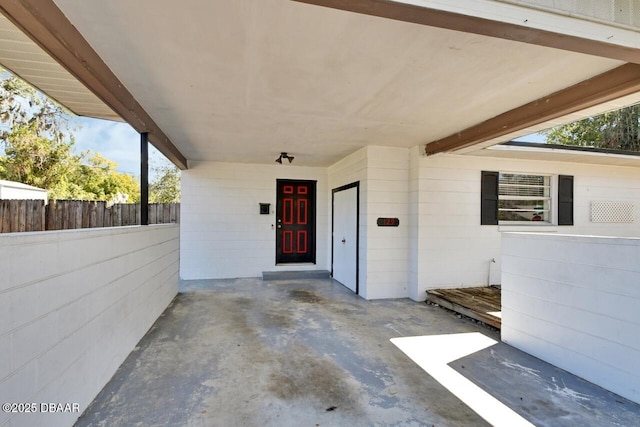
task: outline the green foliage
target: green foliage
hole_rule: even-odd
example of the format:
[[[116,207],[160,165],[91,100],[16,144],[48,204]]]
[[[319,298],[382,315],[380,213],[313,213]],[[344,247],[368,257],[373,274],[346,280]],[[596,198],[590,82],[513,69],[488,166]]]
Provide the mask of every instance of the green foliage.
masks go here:
[[[557,127],[544,132],[546,136],[546,142],[550,144],[572,145],[630,151],[640,151],[640,105],[633,106],[610,112],[597,116],[584,119],[580,121]]]
[[[180,178],[180,171],[174,164],[164,164],[153,168],[155,177],[149,186],[149,201],[152,203],[179,203],[181,195]]]
[[[6,74],[0,83],[0,119],[5,126],[0,136],[4,141],[18,127],[26,127],[39,137],[48,137],[59,143],[70,135],[68,124],[71,113],[59,104],[40,93],[34,88],[19,78]]]
[[[68,180],[80,163],[80,159],[72,153],[72,143],[61,141],[39,136],[34,122],[26,124],[19,124],[14,126],[11,132],[7,134],[4,142],[5,156],[0,157],[0,178],[23,183],[50,190],[49,196],[54,198],[65,193]]]
[[[138,182],[133,176],[121,173],[116,171],[117,163],[104,157],[101,153],[87,152],[82,154],[84,161],[75,172],[73,181],[77,189],[73,197],[77,199],[86,200],[102,200],[124,202],[131,203],[138,202],[140,198],[140,191]]]
[[[4,150],[4,155],[0,156],[0,179],[15,181],[47,189],[50,198],[59,199],[94,200],[112,200],[116,199],[120,202],[138,202],[140,195],[139,185],[136,178],[116,171],[117,164],[98,153],[86,152],[79,155],[73,153],[74,139],[68,125],[71,114],[57,103],[39,93],[35,89],[16,77],[9,76],[0,81],[0,137]]]

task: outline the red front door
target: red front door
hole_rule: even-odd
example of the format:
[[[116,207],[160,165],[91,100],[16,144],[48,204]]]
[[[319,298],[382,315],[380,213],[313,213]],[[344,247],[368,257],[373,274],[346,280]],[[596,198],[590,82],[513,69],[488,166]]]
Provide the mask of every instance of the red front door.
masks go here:
[[[315,215],[316,181],[288,180],[277,180],[276,235],[276,263],[315,263]]]

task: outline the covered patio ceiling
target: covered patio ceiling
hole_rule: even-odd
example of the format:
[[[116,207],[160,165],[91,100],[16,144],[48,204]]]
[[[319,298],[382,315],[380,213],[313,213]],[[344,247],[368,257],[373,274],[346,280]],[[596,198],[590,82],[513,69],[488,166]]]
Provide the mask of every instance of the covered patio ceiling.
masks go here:
[[[543,114],[517,128],[506,128],[504,123],[490,120],[626,64],[638,56],[637,47],[582,49],[594,41],[576,44],[580,49],[520,42],[511,37],[501,37],[434,26],[286,0],[182,1],[153,0],[89,2],[80,0],[9,1],[2,11],[24,29],[24,19],[49,19],[43,11],[56,5],[115,78],[175,148],[189,161],[272,163],[282,150],[295,155],[297,165],[327,166],[366,145],[410,147],[462,135],[464,130],[486,123],[495,128],[484,141],[475,140],[463,150],[468,152],[549,126],[639,101],[640,73],[635,64],[629,65],[623,91],[605,85],[582,106],[574,103],[551,119]],[[54,92],[48,82],[14,64],[9,68],[71,108],[69,96]],[[72,47],[77,40],[65,40],[70,52],[91,73],[91,63]],[[595,24],[566,17],[577,32],[592,30]],[[113,119],[110,111],[71,109],[79,113]],[[59,26],[50,30],[54,38],[65,38]],[[602,89],[615,92],[614,98],[601,95]],[[0,40],[0,51],[6,51],[6,37]],[[44,65],[39,72],[48,77],[50,71]],[[28,11],[16,18],[16,7]],[[395,3],[367,0],[354,3]],[[149,131],[152,143],[155,128],[138,130]],[[432,8],[439,2],[423,1]],[[99,95],[113,109],[112,102]]]

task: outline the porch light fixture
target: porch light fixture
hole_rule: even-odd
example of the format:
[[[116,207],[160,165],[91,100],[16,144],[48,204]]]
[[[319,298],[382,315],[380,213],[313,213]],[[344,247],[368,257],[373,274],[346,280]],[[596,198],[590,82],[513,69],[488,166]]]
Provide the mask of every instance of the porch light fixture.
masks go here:
[[[294,156],[289,156],[286,152],[282,152],[279,157],[274,161],[277,163],[282,164],[282,160],[284,159],[288,159],[289,163],[292,163],[293,159],[294,161]]]

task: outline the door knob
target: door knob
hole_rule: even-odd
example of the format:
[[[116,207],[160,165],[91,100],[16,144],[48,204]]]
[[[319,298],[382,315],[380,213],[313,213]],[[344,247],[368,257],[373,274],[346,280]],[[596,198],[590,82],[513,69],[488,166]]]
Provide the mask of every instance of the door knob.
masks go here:
[[[344,245],[346,242],[346,240],[343,236],[343,239],[341,241]]]

